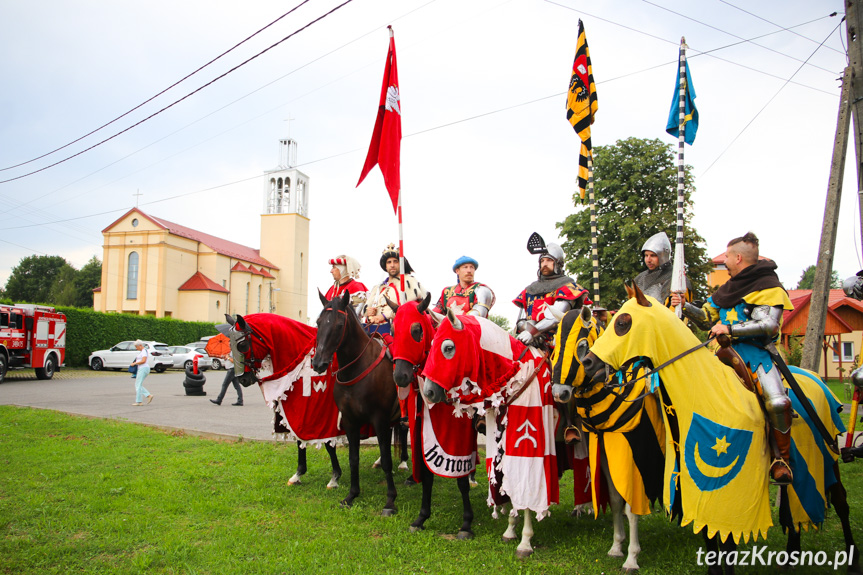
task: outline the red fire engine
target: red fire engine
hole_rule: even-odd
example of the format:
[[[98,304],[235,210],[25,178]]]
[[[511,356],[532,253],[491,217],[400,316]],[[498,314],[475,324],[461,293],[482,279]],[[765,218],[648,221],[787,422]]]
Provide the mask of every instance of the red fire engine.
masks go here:
[[[34,368],[38,379],[51,379],[56,371],[63,365],[65,360],[66,316],[51,307],[28,304],[14,304],[10,306],[0,304],[0,383],[5,377],[8,368]]]

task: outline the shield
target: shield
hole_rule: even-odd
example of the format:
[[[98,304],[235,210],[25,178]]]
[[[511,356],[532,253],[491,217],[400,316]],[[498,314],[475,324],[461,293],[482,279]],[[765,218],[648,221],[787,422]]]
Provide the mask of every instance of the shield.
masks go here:
[[[220,334],[209,339],[205,348],[208,355],[212,357],[220,357],[231,353],[230,340],[225,334]]]

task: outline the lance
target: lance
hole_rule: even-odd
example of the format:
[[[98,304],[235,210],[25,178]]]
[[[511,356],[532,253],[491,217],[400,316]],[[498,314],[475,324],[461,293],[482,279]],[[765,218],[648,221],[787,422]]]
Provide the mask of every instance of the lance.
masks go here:
[[[399,254],[401,291],[403,295],[406,289],[405,284],[405,262],[403,244],[402,206],[401,201],[401,191],[399,190],[397,211],[398,215]],[[403,301],[399,303],[405,303]]]
[[[590,214],[591,238],[592,269],[593,285],[593,300],[596,307],[600,307],[599,278],[598,244],[597,233],[597,227],[593,176],[592,149],[588,153],[588,194]]]
[[[685,38],[681,37],[679,53],[679,117],[678,150],[677,225],[675,250],[672,270],[671,287],[671,292],[686,293],[686,283],[684,261],[684,197],[685,183],[684,160],[685,134],[685,114],[686,84],[687,77],[686,72]],[[682,319],[682,305],[678,304],[676,308],[677,317]]]

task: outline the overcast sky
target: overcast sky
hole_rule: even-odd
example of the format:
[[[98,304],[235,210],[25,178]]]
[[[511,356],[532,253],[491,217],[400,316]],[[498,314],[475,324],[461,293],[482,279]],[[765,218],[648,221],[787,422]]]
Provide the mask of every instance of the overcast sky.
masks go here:
[[[395,29],[403,114],[402,177],[406,252],[421,282],[435,294],[455,280],[451,263],[465,253],[479,260],[477,280],[489,284],[498,296],[492,312],[514,319],[517,310],[510,302],[535,276],[536,260],[524,247],[532,231],[556,242],[556,224],[572,212],[579,143],[563,112],[580,17],[585,23],[600,105],[593,129],[594,145],[608,145],[626,137],[655,138],[677,145],[663,130],[674,93],[678,43],[685,34],[701,120],[696,143],[686,148],[686,162],[693,166],[696,186],[694,226],[706,240],[709,256],[721,254],[728,239],[752,230],[761,238],[761,254],[774,259],[786,288],[794,288],[804,268],[816,262],[838,110],[839,78],[846,64],[844,27],[839,0],[730,1],[422,0],[354,0],[303,31],[159,115],[92,150],[35,174],[0,184],[0,286],[20,259],[33,254],[61,255],[79,269],[93,254],[102,259],[102,229],[138,202],[144,212],[257,248],[265,171],[278,163],[278,139],[289,135],[299,142],[299,168],[310,177],[310,317],[321,309],[314,291],[332,284],[326,259],[345,252],[362,262],[361,279],[369,286],[384,275],[377,263],[383,247],[397,240],[397,224],[378,169],[355,190],[373,127],[388,41],[386,24]],[[282,15],[300,1],[63,1],[23,2],[0,0],[0,76],[0,169],[27,161],[67,144],[138,105]],[[200,87],[339,5],[337,0],[310,0],[295,12],[160,97],[92,136],[39,160],[0,172],[0,180],[19,177],[76,153],[132,125]],[[842,278],[861,269],[854,148],[850,144],[834,268]]]

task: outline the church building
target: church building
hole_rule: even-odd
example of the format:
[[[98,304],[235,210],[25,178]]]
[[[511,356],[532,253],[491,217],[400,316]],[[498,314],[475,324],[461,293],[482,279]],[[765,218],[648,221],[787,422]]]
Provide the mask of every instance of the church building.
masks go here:
[[[306,323],[308,317],[309,177],[296,169],[297,143],[291,139],[281,139],[278,167],[264,173],[264,203],[260,226],[260,249],[245,246],[195,230],[134,208],[103,229],[102,285],[94,291],[94,307],[95,311],[124,313],[218,323],[224,322],[224,314],[274,313]]]

